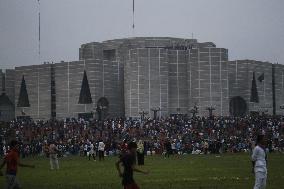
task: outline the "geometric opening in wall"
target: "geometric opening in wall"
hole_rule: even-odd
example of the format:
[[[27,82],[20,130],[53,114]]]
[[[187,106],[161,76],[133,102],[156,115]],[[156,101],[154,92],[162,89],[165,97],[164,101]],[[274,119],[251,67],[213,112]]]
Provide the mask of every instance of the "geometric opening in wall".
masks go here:
[[[106,60],[115,61],[116,57],[116,50],[115,49],[111,49],[109,50],[103,50],[103,56],[104,60]]]
[[[78,113],[78,118],[83,118],[85,120],[89,120],[93,118],[93,113]]]
[[[30,107],[29,99],[28,95],[25,81],[24,76],[23,74],[22,79],[21,86],[20,88],[19,97],[17,105],[17,107]]]
[[[91,95],[88,81],[86,71],[84,70],[83,78],[82,82],[81,87],[79,98],[78,104],[90,104],[92,103],[92,99]]]
[[[232,98],[231,97],[229,106],[230,110],[230,114],[231,116],[240,117],[244,117],[246,115],[247,109],[247,104],[245,100],[241,97],[239,96],[237,96]]]
[[[96,110],[98,114],[99,120],[104,120],[104,119],[108,114],[109,106],[109,102],[106,97],[101,97],[97,102],[97,106]]]

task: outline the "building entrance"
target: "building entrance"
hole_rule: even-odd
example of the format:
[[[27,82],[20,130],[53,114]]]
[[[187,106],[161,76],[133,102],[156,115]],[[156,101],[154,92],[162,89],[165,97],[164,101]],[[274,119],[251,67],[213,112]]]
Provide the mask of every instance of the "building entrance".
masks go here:
[[[233,116],[238,117],[242,117],[246,115],[247,109],[247,104],[245,100],[241,97],[239,96],[237,96],[230,99],[230,115]]]

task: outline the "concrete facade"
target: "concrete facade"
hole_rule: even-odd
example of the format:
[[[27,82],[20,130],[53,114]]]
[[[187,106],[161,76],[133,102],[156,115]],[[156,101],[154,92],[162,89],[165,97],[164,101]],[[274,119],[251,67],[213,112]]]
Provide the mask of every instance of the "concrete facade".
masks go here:
[[[195,105],[199,106],[199,111],[201,115],[208,115],[207,107],[214,107],[214,115],[225,116],[229,116],[228,96],[229,92],[228,87],[229,87],[228,72],[228,50],[221,48],[216,48],[208,43],[208,46],[194,49],[190,50],[190,57],[188,73],[189,77],[189,99],[191,109]]]
[[[4,73],[1,69],[0,72],[0,121],[8,121],[14,119],[15,115],[14,106],[14,77],[15,71],[10,69],[7,69]]]
[[[2,80],[4,75],[5,79],[5,92],[8,97],[9,97],[10,100],[14,105],[15,101],[15,70],[11,69],[6,69],[5,72],[0,69],[0,91],[2,94],[3,85]]]
[[[47,119],[51,117],[51,102],[50,87],[51,89],[50,82],[50,71],[51,65],[47,64],[43,64],[41,65],[37,65],[18,67],[15,68],[15,116],[29,116],[35,119]],[[24,76],[26,84],[27,91],[29,99],[30,107],[17,107],[21,85],[22,79],[23,75]]]
[[[139,117],[142,112],[147,112],[152,118],[153,114],[152,109],[160,108],[161,110],[159,113],[160,116],[164,116],[168,115],[168,108],[169,104],[168,95],[168,88],[169,80],[168,76],[169,72],[168,63],[167,50],[158,48],[154,49],[148,48],[137,48],[129,51],[129,58],[125,66],[125,72],[124,76],[125,82],[124,89],[125,99],[125,113],[126,117]]]
[[[187,72],[189,63],[188,60],[188,51],[186,50],[169,50],[168,53],[168,65],[169,73],[168,80],[169,92],[168,96],[169,104],[168,110],[169,114],[178,114],[176,113],[186,114],[188,113],[189,105],[188,91],[188,87]]]
[[[7,69],[5,75],[5,91],[7,95],[13,104],[15,104],[15,99],[14,101],[15,97],[15,70],[9,69]]]
[[[273,98],[272,75],[272,67],[275,66],[275,110],[277,115],[281,115],[283,113],[279,106],[284,104],[284,65],[276,64],[272,64],[268,62],[264,62],[252,60],[238,60],[234,61],[229,61],[229,95],[230,99],[236,96],[242,97],[247,103],[247,114],[251,111],[266,112],[264,113],[273,114]],[[252,84],[253,72],[255,73],[255,77],[259,99],[259,103],[250,102],[251,88]],[[261,81],[257,80],[263,74],[265,78]]]
[[[51,66],[54,66],[54,72],[56,100],[56,118],[61,119],[69,117],[78,117],[78,113],[88,113],[95,112],[97,101],[102,97],[106,97],[109,101],[110,104],[108,113],[110,117],[116,117],[123,116],[122,114],[121,97],[118,95],[120,91],[119,84],[118,86],[119,80],[117,79],[118,71],[118,66],[117,62],[90,59],[81,61],[54,63],[56,64],[47,64],[34,66],[16,67],[16,82],[15,86],[16,90],[16,104],[17,104],[22,77],[24,75],[26,83],[29,100],[31,106],[22,108],[16,106],[16,116],[19,116],[28,115],[34,119],[47,119],[51,118]],[[84,70],[86,71],[93,102],[92,104],[80,104],[78,103],[82,82]]]
[[[213,115],[222,116],[232,115],[232,110],[237,111],[241,110],[246,114],[252,111],[261,111],[271,114],[284,114],[279,105],[284,104],[284,65],[251,60],[242,60],[228,61],[228,49],[216,47],[212,42],[199,43],[196,39],[189,39],[162,37],[139,37],[133,38],[117,39],[100,42],[93,42],[81,45],[79,49],[79,60],[77,61],[17,67],[13,70],[6,70],[6,91],[7,95],[15,105],[15,116],[28,115],[35,119],[48,119],[52,117],[51,111],[56,118],[63,119],[67,117],[77,117],[82,113],[95,113],[99,100],[104,97],[109,103],[107,117],[140,117],[142,112],[147,112],[149,117],[153,117],[153,109],[160,109],[157,115],[162,118],[174,114],[189,114],[194,105],[198,107],[198,116],[208,116],[208,107],[214,107]],[[86,71],[93,104],[78,104],[84,71]],[[22,108],[17,107],[21,82],[23,74],[25,76],[30,106]],[[255,73],[259,99],[258,103],[250,102],[252,74]],[[264,79],[261,83],[257,78],[264,73]],[[239,99],[243,100],[243,107],[238,107]],[[54,81],[54,87],[50,84]]]
[[[195,40],[168,38],[151,38],[145,40],[143,44],[140,40],[132,42],[132,48],[129,52],[128,59],[125,69],[125,103],[126,117],[138,117],[140,112],[145,111],[152,117],[152,108],[160,108],[159,116],[167,116],[173,114],[188,114],[190,109],[196,104],[200,109],[200,115],[208,115],[207,107],[211,106],[215,108],[215,115],[228,115],[228,76],[227,69],[228,53],[227,49],[216,48],[214,43],[199,43]]]
[[[284,65],[278,64],[274,64],[275,68],[275,100],[276,114],[279,115],[284,115],[284,110],[279,107],[284,105]]]

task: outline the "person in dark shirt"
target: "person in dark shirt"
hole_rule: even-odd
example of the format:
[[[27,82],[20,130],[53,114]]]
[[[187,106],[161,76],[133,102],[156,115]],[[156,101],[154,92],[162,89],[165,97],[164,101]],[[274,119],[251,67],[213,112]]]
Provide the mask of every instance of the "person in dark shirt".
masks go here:
[[[165,157],[169,157],[170,155],[171,153],[172,155],[172,150],[171,143],[168,138],[164,145],[166,150],[165,155]]]
[[[124,187],[124,189],[139,189],[138,185],[135,182],[133,176],[133,171],[138,172],[146,174],[148,174],[148,171],[144,171],[137,168],[135,164],[135,160],[136,156],[135,156],[137,148],[137,144],[134,142],[130,142],[128,145],[128,151],[124,154],[121,157],[116,163],[116,167],[120,177],[122,177],[122,184]],[[120,163],[124,168],[124,170],[122,174]]]

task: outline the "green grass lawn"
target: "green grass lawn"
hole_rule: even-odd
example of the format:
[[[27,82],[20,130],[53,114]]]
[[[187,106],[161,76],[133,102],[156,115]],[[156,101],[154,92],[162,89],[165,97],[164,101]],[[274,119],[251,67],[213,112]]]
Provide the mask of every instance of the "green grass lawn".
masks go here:
[[[142,189],[183,189],[187,188],[191,189],[229,189],[233,188],[244,189],[253,188],[254,178],[251,172],[251,164],[249,154],[227,154],[222,156],[210,155],[186,155],[178,157],[172,157],[165,159],[161,156],[157,156],[146,157],[145,161],[146,165],[140,168],[150,171],[149,175],[143,175],[135,172],[135,180]],[[42,157],[33,158],[23,159],[22,162],[36,165],[36,169],[24,168],[19,168],[19,179],[23,187],[27,189],[54,189],[58,188],[71,189],[86,189],[90,188],[99,189],[118,189],[122,188],[120,179],[114,165],[118,157],[106,157],[105,162],[89,161],[85,158],[81,157],[76,157],[60,158],[60,170],[52,172],[49,168],[49,159]],[[277,189],[284,188],[284,154],[269,154],[268,163],[268,174],[267,189]],[[4,182],[4,177],[0,177],[1,188]]]

